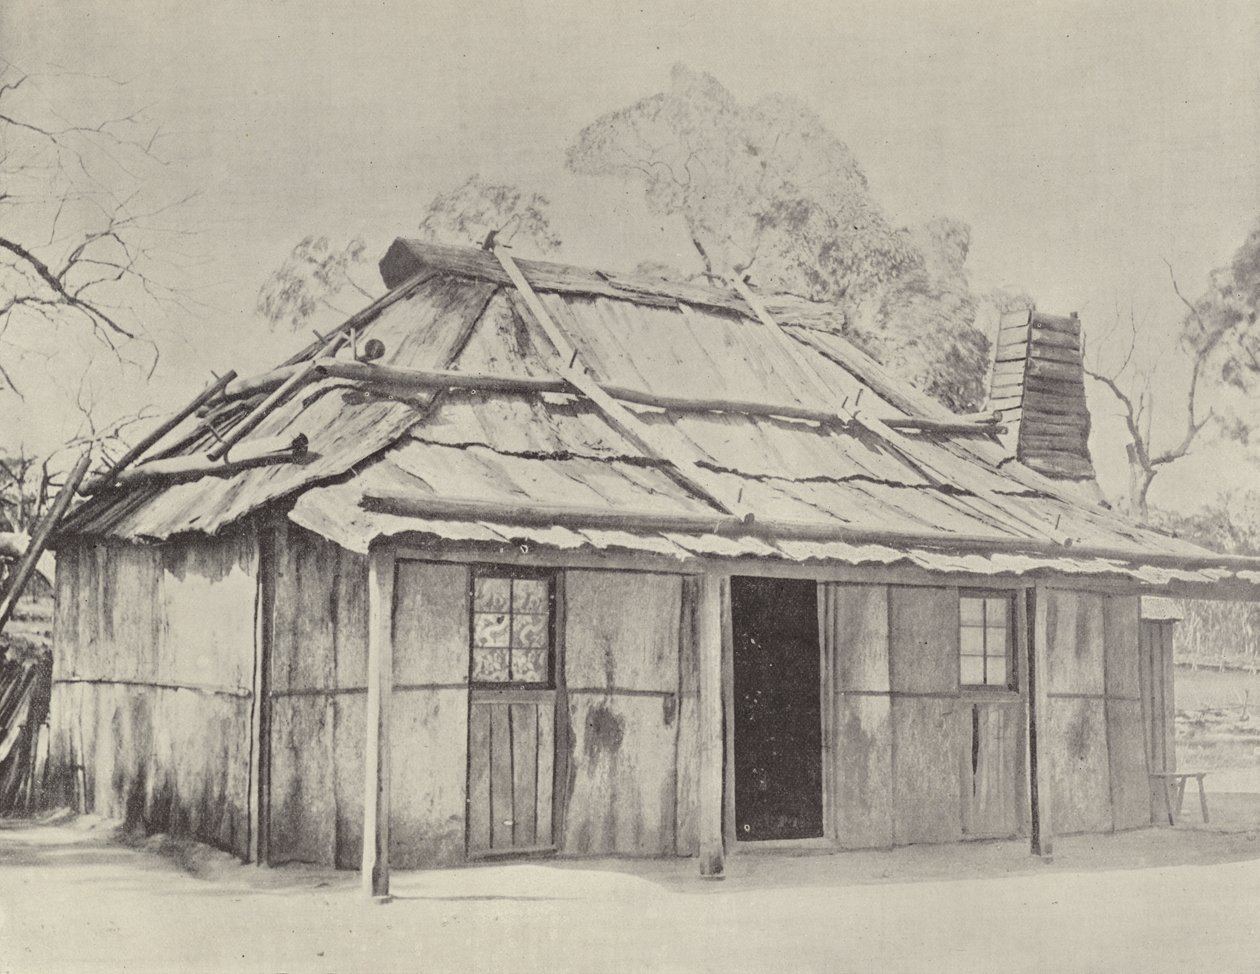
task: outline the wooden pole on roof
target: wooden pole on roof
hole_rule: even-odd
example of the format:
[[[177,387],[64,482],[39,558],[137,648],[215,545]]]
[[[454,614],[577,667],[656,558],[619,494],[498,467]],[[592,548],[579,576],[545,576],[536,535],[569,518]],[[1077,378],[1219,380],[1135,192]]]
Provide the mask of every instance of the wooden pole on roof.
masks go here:
[[[392,613],[394,594],[395,561],[391,550],[376,548],[369,553],[368,631],[364,819],[361,881],[364,893],[379,902],[388,902],[390,885],[389,844],[390,840],[390,710],[393,680]]]
[[[72,469],[65,483],[37,528],[26,551],[18,563],[0,599],[0,631],[6,625],[50,538],[53,531],[66,512],[90,464],[91,452],[87,449]]]
[[[188,404],[161,424],[138,442],[104,473],[85,482],[79,491],[84,494],[93,494],[110,486],[124,469],[175,428],[185,419],[216,398],[236,379],[237,375],[234,371],[229,371],[209,386]]]
[[[587,371],[577,349],[554,320],[506,250],[495,246],[494,254],[530,312],[559,355],[558,372],[575,389],[597,406],[610,424],[649,456],[667,462],[673,475],[681,484],[721,512],[751,518],[752,509],[743,508],[737,500],[722,500],[715,476],[698,465],[694,456],[655,436],[649,428],[605,391]]]

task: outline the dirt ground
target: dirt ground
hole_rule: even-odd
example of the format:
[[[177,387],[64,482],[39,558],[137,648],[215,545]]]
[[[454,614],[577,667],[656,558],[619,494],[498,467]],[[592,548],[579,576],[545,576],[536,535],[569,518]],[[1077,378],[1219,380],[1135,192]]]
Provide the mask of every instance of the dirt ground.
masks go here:
[[[355,874],[303,868],[259,869],[198,845],[122,838],[110,823],[66,816],[0,824],[0,969],[6,972],[119,971],[575,971],[734,972],[738,971],[915,972],[1260,971],[1260,771],[1250,768],[1220,778],[1236,791],[1211,790],[1212,826],[1193,824],[1114,835],[1060,838],[1049,864],[1029,857],[1025,842],[993,842],[800,857],[742,852],[728,859],[729,876],[720,883],[698,879],[695,860],[540,862],[394,874],[394,901],[383,906],[363,899]]]

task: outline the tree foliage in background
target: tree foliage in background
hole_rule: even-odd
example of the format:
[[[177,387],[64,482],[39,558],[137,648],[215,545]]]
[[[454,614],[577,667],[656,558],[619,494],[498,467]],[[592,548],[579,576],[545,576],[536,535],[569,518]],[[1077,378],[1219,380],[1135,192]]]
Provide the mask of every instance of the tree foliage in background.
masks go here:
[[[1131,474],[1129,505],[1131,512],[1145,521],[1150,515],[1148,499],[1151,486],[1160,472],[1186,456],[1213,431],[1247,446],[1259,419],[1253,404],[1260,389],[1260,328],[1256,327],[1260,306],[1260,225],[1259,221],[1227,264],[1211,272],[1204,294],[1192,302],[1184,295],[1169,265],[1171,287],[1185,309],[1172,349],[1151,348],[1149,323],[1140,319],[1131,308],[1126,317],[1117,311],[1116,326],[1097,343],[1085,372],[1104,386],[1119,405],[1129,439],[1128,457]],[[1168,382],[1159,370],[1168,352],[1181,359],[1189,376],[1179,385]],[[1116,345],[1116,330],[1127,327],[1128,340],[1118,361],[1102,364],[1096,350]],[[1162,409],[1162,423],[1171,423],[1176,439],[1157,448],[1155,416]]]
[[[847,146],[807,106],[777,94],[742,106],[715,78],[677,65],[668,90],[601,117],[582,130],[568,149],[567,164],[574,173],[625,178],[639,182],[654,213],[680,218],[700,260],[701,273],[716,278],[730,271],[746,276],[762,288],[833,302],[844,310],[847,335],[886,364],[957,410],[973,409],[982,400],[988,363],[988,341],[973,325],[977,306],[968,286],[965,263],[970,241],[969,229],[957,220],[938,219],[913,230],[894,228],[871,193],[865,175]]]
[[[345,302],[373,300],[381,289],[364,239],[356,237],[335,246],[327,236],[309,236],[298,243],[281,266],[266,279],[255,302],[258,313],[272,325],[285,323],[297,330],[315,318],[325,308],[343,317],[354,311]],[[458,186],[432,198],[416,231],[419,239],[456,244],[481,245],[492,230],[499,243],[508,244],[527,256],[549,255],[558,250],[562,242],[551,226],[548,198],[510,184],[492,183],[475,174]]]
[[[0,57],[0,392],[21,395],[20,367],[24,356],[51,354],[67,329],[86,330],[122,361],[153,367],[157,347],[145,337],[148,316],[185,308],[183,296],[169,284],[176,248],[170,237],[183,232],[162,224],[162,216],[185,200],[154,200],[145,183],[165,164],[157,149],[163,133],[139,111],[123,108],[105,118],[74,119],[72,106],[51,103],[43,83],[56,80],[59,90],[68,79],[26,73]],[[89,104],[101,114],[100,104],[125,103],[124,85],[105,79],[86,79],[88,90],[75,93],[75,105]]]

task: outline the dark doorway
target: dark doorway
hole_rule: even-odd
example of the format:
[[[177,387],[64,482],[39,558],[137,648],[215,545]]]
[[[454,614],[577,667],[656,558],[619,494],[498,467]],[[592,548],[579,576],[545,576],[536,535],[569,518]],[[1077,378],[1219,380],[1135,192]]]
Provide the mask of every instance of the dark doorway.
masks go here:
[[[738,840],[800,839],[823,836],[819,642],[816,583],[806,580],[735,577],[731,581],[733,647],[735,820]]]

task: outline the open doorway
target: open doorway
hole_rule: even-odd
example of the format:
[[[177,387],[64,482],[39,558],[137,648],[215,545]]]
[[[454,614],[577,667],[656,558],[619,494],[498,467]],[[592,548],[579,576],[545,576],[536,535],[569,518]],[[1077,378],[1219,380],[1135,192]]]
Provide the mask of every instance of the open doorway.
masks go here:
[[[733,664],[733,722],[735,817],[736,837],[746,841],[814,838],[823,836],[820,652],[816,583],[807,580],[734,577],[731,581]]]

